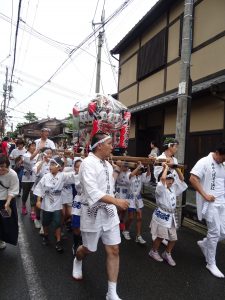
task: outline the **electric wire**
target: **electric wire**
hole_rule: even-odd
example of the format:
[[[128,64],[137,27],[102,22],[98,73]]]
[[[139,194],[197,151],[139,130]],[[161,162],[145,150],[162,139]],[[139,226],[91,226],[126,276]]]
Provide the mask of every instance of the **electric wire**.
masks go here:
[[[31,97],[41,89],[53,79],[67,62],[69,61],[71,56],[78,50],[89,40],[93,37],[93,35],[101,29],[107,24],[124,9],[127,5],[133,1],[134,0],[126,0],[119,8],[114,11],[112,15],[111,15],[105,20],[103,24],[99,25],[94,31],[95,32],[90,33],[80,44],[71,51],[69,55],[63,62],[49,78],[49,79],[44,82],[39,88],[35,90],[25,98],[17,104],[14,108],[19,106],[19,105],[23,103]]]
[[[68,54],[69,52],[70,54],[71,50],[76,46],[66,44],[55,40],[44,35],[33,28],[33,30],[32,31],[32,27],[27,24],[21,17],[19,27],[20,28],[24,29],[27,33],[32,35],[33,36],[46,43],[53,47],[57,48],[57,49],[62,51]],[[7,22],[11,23],[11,21],[13,25],[16,26],[16,22],[13,21],[7,16],[2,13],[0,13],[0,18]]]
[[[12,46],[12,29],[13,21],[12,23],[13,19],[13,8],[14,8],[13,4],[13,0],[11,2],[11,7],[12,7],[11,11],[11,15],[10,30],[10,44],[9,51],[9,55],[11,55],[11,52],[12,48],[11,50]]]
[[[106,49],[107,50],[106,53],[107,58],[108,56],[109,64],[110,64],[113,76],[116,86],[117,86],[117,78],[115,70],[113,67],[112,60],[110,53],[110,52],[107,39],[106,37],[106,33],[104,36]],[[105,51],[105,48],[104,49]]]
[[[24,38],[24,35],[25,31],[23,27],[22,30],[22,37],[21,37],[19,49],[17,59],[17,65],[19,65],[20,58],[21,50],[24,44],[23,42]],[[25,15],[25,19],[27,19],[28,15],[28,13],[30,5],[30,0],[28,0],[28,2]]]
[[[14,47],[13,62],[11,74],[10,80],[9,84],[11,85],[12,84],[12,80],[15,66],[16,58],[17,44],[18,32],[19,28],[20,16],[22,0],[19,0],[18,8],[17,21],[15,36]],[[10,94],[11,89],[9,91],[8,104],[9,106]]]

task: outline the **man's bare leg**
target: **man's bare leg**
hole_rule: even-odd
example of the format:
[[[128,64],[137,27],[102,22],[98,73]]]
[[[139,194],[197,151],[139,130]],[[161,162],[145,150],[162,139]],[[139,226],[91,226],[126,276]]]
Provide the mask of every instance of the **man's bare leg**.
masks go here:
[[[108,279],[108,288],[107,299],[119,299],[116,289],[119,270],[119,245],[115,245],[109,246],[110,245],[105,245],[106,257],[106,264]]]

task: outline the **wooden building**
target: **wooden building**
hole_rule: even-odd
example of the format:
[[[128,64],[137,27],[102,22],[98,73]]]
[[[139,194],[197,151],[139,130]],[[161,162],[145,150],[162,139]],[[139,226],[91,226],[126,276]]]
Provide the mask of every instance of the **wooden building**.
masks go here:
[[[175,136],[176,128],[177,102],[180,67],[184,4],[184,0],[160,0],[155,5],[111,51],[112,55],[119,54],[118,100],[125,104],[132,112],[130,137],[128,151],[129,155],[145,156],[150,152],[149,145],[151,140],[155,140],[161,146],[165,136]],[[224,15],[225,9],[225,0],[196,0],[194,2],[193,17],[191,63],[192,96],[189,120],[190,126],[187,136],[186,148],[187,148],[185,160],[188,166],[186,174],[186,179],[192,167],[199,158],[206,155],[213,150],[215,145],[225,138],[225,19]],[[194,203],[194,195],[189,194],[189,202]]]

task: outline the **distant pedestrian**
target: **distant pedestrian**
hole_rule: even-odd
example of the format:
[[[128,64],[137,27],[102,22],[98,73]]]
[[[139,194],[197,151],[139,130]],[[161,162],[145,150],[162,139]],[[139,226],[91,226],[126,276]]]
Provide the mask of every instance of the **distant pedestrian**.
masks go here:
[[[56,148],[54,142],[48,138],[49,136],[49,134],[51,130],[48,128],[42,128],[41,131],[41,135],[40,139],[35,140],[36,145],[37,149],[47,148],[51,148],[53,150],[57,149]]]
[[[151,140],[150,146],[151,152],[150,150],[149,158],[157,158],[155,157],[159,156],[160,152],[158,147],[157,146],[156,142],[153,140],[152,142]]]
[[[9,146],[9,142],[8,144],[9,139],[8,137],[4,137],[1,143],[1,153],[4,155],[8,156]]]
[[[183,175],[178,167],[175,170],[178,177],[176,181],[174,179],[174,175],[170,172],[167,164],[163,162],[163,170],[159,176],[158,181],[156,188],[155,195],[157,207],[153,213],[152,220],[150,225],[153,242],[153,245],[151,250],[148,255],[157,261],[162,262],[164,258],[170,266],[175,266],[176,264],[172,257],[171,253],[177,239],[176,227],[177,227],[175,215],[176,203],[176,197],[180,195],[184,191],[187,189],[187,185],[184,181]],[[168,243],[164,252],[163,252],[161,257],[158,251],[163,239],[168,240]]]
[[[191,171],[190,182],[196,191],[197,212],[199,220],[205,219],[207,224],[207,236],[202,241],[198,241],[198,245],[203,253],[207,263],[206,267],[215,277],[223,278],[224,274],[219,270],[216,264],[216,250],[218,242],[225,239],[225,168],[224,164],[225,160],[225,143],[223,142],[215,148],[214,152],[209,153],[209,155],[200,159],[195,165]]]

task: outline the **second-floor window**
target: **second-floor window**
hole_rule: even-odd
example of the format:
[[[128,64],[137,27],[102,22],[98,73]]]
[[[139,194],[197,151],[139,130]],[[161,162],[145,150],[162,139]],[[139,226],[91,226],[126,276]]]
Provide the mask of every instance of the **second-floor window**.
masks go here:
[[[166,28],[162,30],[144,45],[140,48],[138,55],[137,80],[141,80],[162,68],[166,63],[167,47],[167,30]]]

